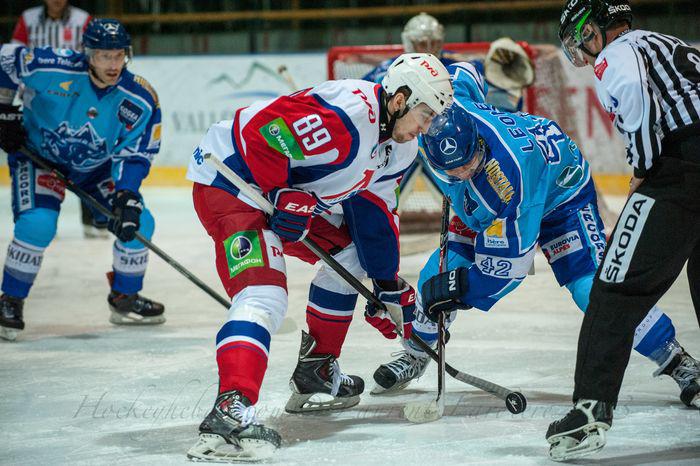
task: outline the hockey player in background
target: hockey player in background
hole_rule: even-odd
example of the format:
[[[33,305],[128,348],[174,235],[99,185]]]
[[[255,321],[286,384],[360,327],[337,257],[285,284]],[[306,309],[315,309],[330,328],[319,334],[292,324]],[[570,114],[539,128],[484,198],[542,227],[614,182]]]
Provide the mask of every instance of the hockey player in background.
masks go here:
[[[513,112],[523,110],[523,91],[534,82],[534,67],[525,50],[518,44],[508,37],[503,37],[493,42],[483,60],[471,61],[486,78],[489,87],[486,102],[502,110]],[[430,53],[440,58],[443,65],[447,66],[465,59],[464,55],[443,49],[445,35],[443,25],[434,17],[425,13],[421,13],[408,20],[401,35],[404,52]],[[379,84],[396,56],[382,62],[362,78]]]
[[[7,152],[12,182],[12,203],[14,219],[14,235],[5,260],[0,301],[0,328],[4,337],[12,339],[24,328],[23,304],[39,270],[45,249],[54,238],[60,207],[65,195],[65,186],[48,171],[36,165],[20,151],[23,146],[55,167],[115,214],[115,220],[108,225],[117,238],[113,247],[113,271],[109,275],[111,290],[107,298],[111,311],[110,322],[117,324],[154,324],[164,322],[163,305],[139,295],[147,265],[148,251],[135,237],[137,230],[150,240],[154,227],[153,217],[143,204],[139,189],[160,146],[161,115],[156,94],[146,80],[129,72],[126,67],[131,57],[130,38],[123,26],[115,20],[93,20],[83,35],[84,54],[65,49],[32,48],[6,43],[0,50],[0,147]],[[11,104],[19,83],[24,86],[23,111]],[[94,211],[97,222],[108,223],[107,218]]]
[[[422,138],[422,153],[436,176],[442,192],[448,196],[456,215],[452,220],[449,235],[448,272],[438,273],[439,250],[434,253],[420,274],[416,316],[412,331],[432,345],[437,339],[436,321],[440,312],[447,312],[446,324],[452,323],[457,314],[450,312],[460,308],[475,308],[486,312],[501,298],[515,289],[530,269],[537,246],[541,247],[560,286],[567,288],[577,306],[584,312],[588,306],[590,290],[606,245],[589,166],[574,142],[566,136],[555,122],[527,114],[511,114],[502,112],[483,102],[482,82],[471,65],[465,63],[449,66],[455,90],[455,103],[447,113],[436,118],[427,135]],[[670,318],[652,303],[634,335],[634,348],[659,366],[661,371],[679,344]],[[429,361],[428,356],[410,342],[404,342],[405,351],[397,359],[378,368],[374,376],[377,386],[374,393],[400,389],[423,373]],[[670,373],[681,389],[681,399],[688,405],[687,391],[699,391],[699,380]]]
[[[632,10],[627,0],[570,0],[565,5],[560,20],[559,36],[567,57],[577,67],[591,66],[595,75],[596,91],[601,104],[609,113],[627,146],[627,159],[634,169],[629,196],[593,284],[590,300],[579,337],[572,410],[566,416],[550,425],[546,437],[551,446],[550,457],[561,461],[598,451],[605,446],[605,432],[611,427],[613,414],[634,339],[634,328],[644,321],[645,310],[663,296],[677,278],[687,261],[687,272],[694,309],[700,321],[700,51],[675,37],[632,28]],[[675,341],[669,341],[661,354],[659,373],[670,375],[684,388],[681,397],[685,403],[700,408],[700,362],[694,359]]]
[[[91,19],[89,13],[72,5],[66,0],[44,0],[44,5],[30,8],[24,11],[17,22],[12,37],[12,42],[24,45],[31,48],[42,47],[62,48],[76,50],[81,48],[83,33]],[[81,201],[81,218],[85,238],[107,238],[109,234],[103,225],[94,223],[92,213],[88,206]]]
[[[471,61],[481,75],[485,77],[487,83],[485,101],[501,110],[510,112],[523,111],[523,91],[534,82],[534,67],[525,50],[510,38],[504,37],[492,42],[484,59]],[[437,19],[425,13],[420,13],[407,22],[401,35],[404,52],[428,52],[440,57],[441,62],[446,66],[465,60],[464,56],[454,52],[443,50],[444,40],[444,29]],[[423,173],[432,186],[433,195],[439,193],[439,188],[423,158],[418,157],[402,179],[400,188],[402,193],[410,192],[419,175]],[[362,78],[379,83],[396,57],[384,61]]]
[[[448,73],[436,56],[415,53],[402,55],[392,65],[380,85],[361,80],[332,81],[269,101],[260,101],[237,111],[233,120],[214,124],[196,149],[188,169],[188,178],[195,182],[193,192],[195,211],[214,242],[217,271],[232,302],[226,321],[217,334],[217,360],[219,371],[219,393],[213,408],[201,424],[199,440],[188,452],[190,459],[213,460],[261,459],[270,455],[281,442],[278,432],[255,421],[255,405],[267,366],[270,342],[287,312],[287,281],[284,255],[291,255],[313,264],[319,259],[300,242],[307,234],[355,276],[372,278],[376,295],[381,301],[402,306],[405,338],[409,336],[415,305],[415,291],[397,275],[399,266],[397,190],[400,177],[418,153],[417,136],[426,131],[435,116],[451,104],[453,93]],[[308,333],[303,331],[298,363],[289,382],[292,394],[286,406],[287,412],[301,413],[351,407],[358,403],[365,384],[359,376],[343,374],[337,361],[356,305],[357,292],[327,266],[323,264],[311,284],[306,315]],[[275,210],[270,217],[202,159],[207,152],[218,158],[269,199]],[[395,338],[396,323],[369,304],[364,318],[388,338]]]

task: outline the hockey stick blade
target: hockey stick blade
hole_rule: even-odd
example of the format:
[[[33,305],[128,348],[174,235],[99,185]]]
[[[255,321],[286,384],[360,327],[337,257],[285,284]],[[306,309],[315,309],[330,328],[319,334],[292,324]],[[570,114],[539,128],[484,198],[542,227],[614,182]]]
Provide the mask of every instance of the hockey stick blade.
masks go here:
[[[442,417],[444,413],[444,399],[432,400],[425,402],[418,401],[414,402],[410,402],[405,405],[403,410],[404,416],[407,420],[413,423],[424,423],[436,421]]]

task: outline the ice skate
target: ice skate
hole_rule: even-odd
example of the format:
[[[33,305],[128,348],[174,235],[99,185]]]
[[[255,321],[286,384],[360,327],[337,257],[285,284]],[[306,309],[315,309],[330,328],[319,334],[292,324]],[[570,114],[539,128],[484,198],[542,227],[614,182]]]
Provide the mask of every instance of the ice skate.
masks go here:
[[[298,363],[290,381],[291,396],[285,407],[286,411],[290,413],[300,413],[350,408],[358,404],[360,400],[360,395],[364,389],[364,381],[357,376],[343,374],[335,357],[328,354],[311,354],[317,343],[313,337],[302,330],[302,339]]]
[[[411,380],[417,379],[423,375],[430,361],[428,355],[415,352],[401,351],[396,353],[392,353],[392,356],[399,356],[398,358],[388,363],[380,365],[375,371],[373,377],[376,383],[375,387],[370,391],[373,395],[394,393],[408,386]]]
[[[663,364],[654,372],[654,376],[667,375],[673,378],[681,390],[680,399],[686,406],[700,409],[700,361],[696,360],[691,356],[681,347],[679,352],[674,352],[667,362]]]
[[[583,399],[576,402],[573,409],[563,418],[550,424],[546,436],[547,441],[551,444],[549,452],[550,458],[555,461],[564,461],[594,453],[602,449],[606,443],[606,437],[605,432],[612,426],[613,404],[594,400],[587,400]]]
[[[108,297],[108,302],[110,307],[111,313],[109,321],[114,324],[121,325],[150,325],[161,324],[165,322],[164,311],[164,306],[160,303],[149,299],[136,293],[128,295],[117,292],[112,290]]]
[[[226,462],[249,462],[260,461],[272,456],[281,444],[281,438],[278,432],[259,423],[255,418],[255,408],[246,397],[238,391],[231,391],[219,395],[212,410],[199,426],[199,438],[196,444],[188,450],[187,455],[188,459],[195,461]]]
[[[25,325],[23,319],[23,299],[12,297],[4,294],[0,296],[0,338],[10,341],[14,341],[19,333],[23,330]]]

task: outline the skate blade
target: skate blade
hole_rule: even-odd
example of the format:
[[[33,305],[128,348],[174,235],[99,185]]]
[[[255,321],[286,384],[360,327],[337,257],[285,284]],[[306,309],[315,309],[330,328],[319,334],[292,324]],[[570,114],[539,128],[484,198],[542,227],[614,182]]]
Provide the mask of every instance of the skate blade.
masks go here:
[[[591,432],[580,442],[574,438],[566,436],[562,437],[557,437],[552,444],[549,451],[549,457],[554,461],[560,462],[585,456],[598,452],[606,445],[606,438],[605,434],[606,428],[599,427]]]
[[[324,411],[346,409],[357,405],[360,401],[360,395],[348,397],[335,397],[326,393],[319,393],[303,394],[293,393],[285,406],[285,411],[289,413],[303,413]]]
[[[124,314],[111,310],[109,321],[110,323],[118,325],[155,325],[164,323],[166,320],[163,314],[160,315],[145,317],[139,314],[131,312]]]
[[[391,395],[396,393],[404,389],[410,384],[410,379],[409,381],[399,384],[393,386],[389,388],[382,387],[382,386],[376,383],[374,387],[370,392],[371,395]]]
[[[187,457],[190,461],[197,462],[235,463],[242,462],[256,462],[263,461],[273,456],[277,447],[270,442],[260,439],[238,439],[238,445],[227,443],[222,436],[215,434],[207,434],[201,433],[196,444],[188,450]]]
[[[442,417],[444,413],[444,399],[442,398],[438,400],[433,400],[426,402],[415,402],[407,403],[404,407],[403,413],[405,418],[410,422],[415,423],[424,423],[436,421]]]
[[[8,341],[15,341],[16,338],[20,331],[20,330],[12,328],[4,327],[0,327],[0,338],[1,338]]]
[[[697,409],[700,409],[700,393],[699,393],[695,395],[695,397],[690,401],[690,405],[691,409],[693,407]]]

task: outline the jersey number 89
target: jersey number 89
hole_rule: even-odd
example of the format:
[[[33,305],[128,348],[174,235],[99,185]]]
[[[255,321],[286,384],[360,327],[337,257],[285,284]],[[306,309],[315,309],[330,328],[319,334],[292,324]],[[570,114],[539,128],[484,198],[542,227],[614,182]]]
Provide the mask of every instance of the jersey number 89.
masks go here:
[[[321,118],[318,114],[312,114],[301,118],[293,123],[292,125],[296,133],[301,139],[302,144],[307,151],[311,151],[316,149],[331,140],[331,136],[327,129],[322,126],[323,122]],[[303,137],[309,133],[312,133],[305,137]]]

